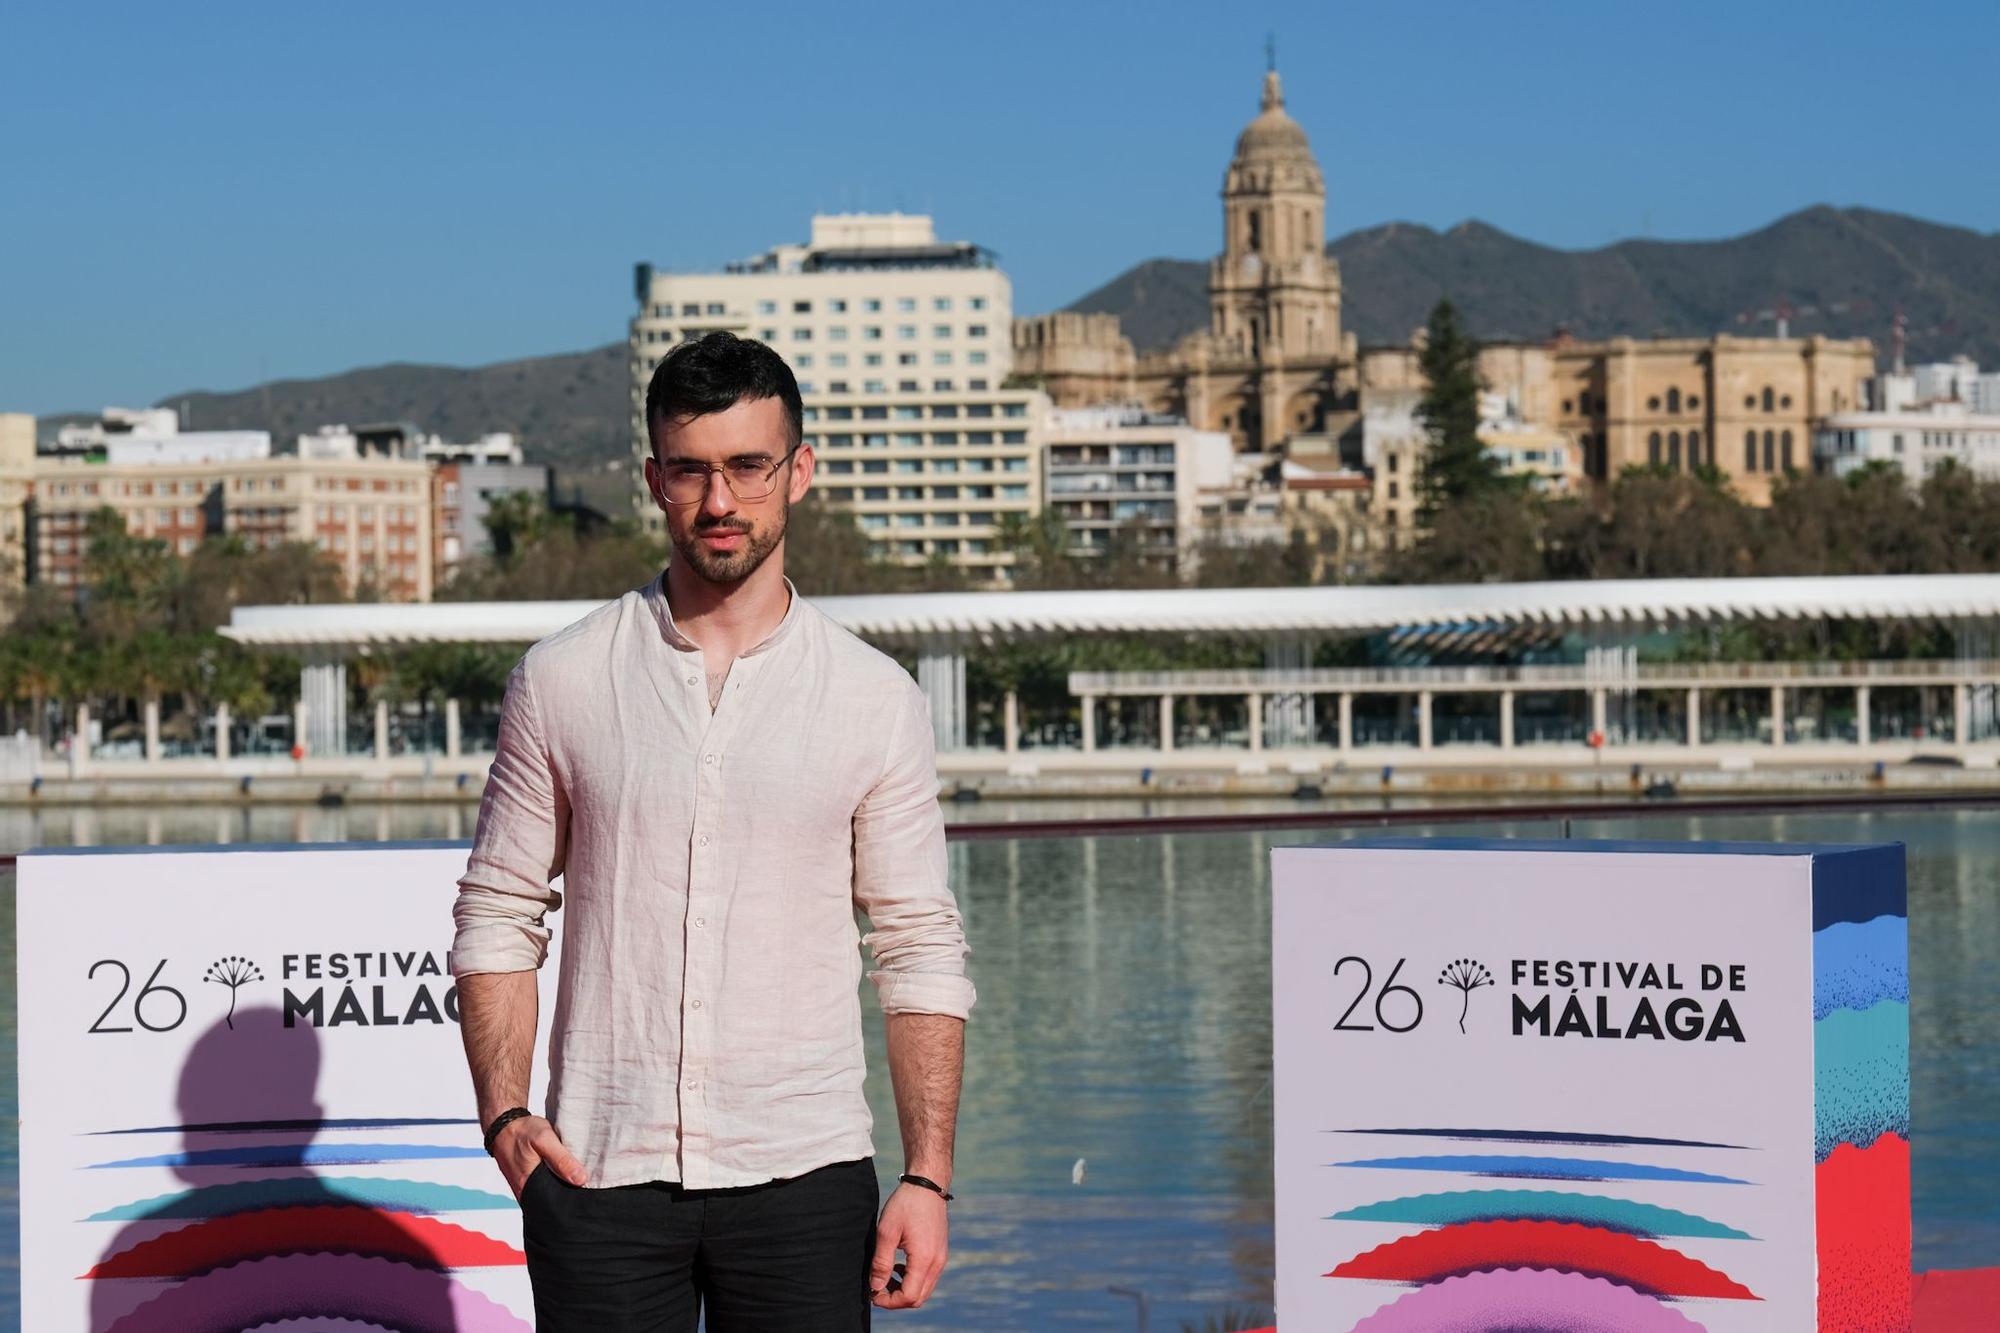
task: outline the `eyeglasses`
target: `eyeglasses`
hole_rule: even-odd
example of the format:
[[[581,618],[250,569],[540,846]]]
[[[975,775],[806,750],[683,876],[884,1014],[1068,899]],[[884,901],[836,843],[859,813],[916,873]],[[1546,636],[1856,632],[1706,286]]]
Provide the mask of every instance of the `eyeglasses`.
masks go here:
[[[701,503],[708,495],[711,473],[720,473],[730,491],[738,501],[749,502],[768,498],[776,488],[776,474],[801,447],[795,444],[776,460],[759,455],[737,457],[719,464],[685,461],[658,464],[662,477],[662,487],[669,504],[688,505]]]

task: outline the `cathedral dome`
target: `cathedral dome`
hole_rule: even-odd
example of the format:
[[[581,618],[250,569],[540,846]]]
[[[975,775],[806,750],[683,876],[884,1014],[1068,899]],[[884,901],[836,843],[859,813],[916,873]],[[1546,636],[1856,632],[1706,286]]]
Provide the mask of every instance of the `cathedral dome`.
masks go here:
[[[1260,114],[1241,132],[1236,145],[1235,158],[1237,164],[1258,161],[1313,159],[1305,130],[1285,112],[1281,81],[1277,72],[1271,69],[1264,77]]]

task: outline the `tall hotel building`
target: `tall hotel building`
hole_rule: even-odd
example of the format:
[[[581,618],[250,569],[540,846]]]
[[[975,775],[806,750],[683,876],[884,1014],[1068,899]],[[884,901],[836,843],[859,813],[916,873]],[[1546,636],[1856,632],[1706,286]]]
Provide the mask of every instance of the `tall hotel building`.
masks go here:
[[[650,452],[643,404],[652,371],[673,345],[718,329],[766,342],[784,356],[799,380],[805,406],[805,440],[815,448],[819,497],[848,507],[878,556],[911,566],[942,558],[989,582],[1006,583],[1013,557],[999,548],[998,526],[1005,514],[1032,515],[1042,506],[1038,438],[1047,400],[1037,390],[1003,388],[1011,369],[1011,287],[988,251],[968,242],[939,242],[927,215],[815,215],[808,245],[783,245],[717,273],[671,274],[641,263],[636,270],[637,315],[630,325],[632,439],[635,463]],[[642,489],[634,498],[643,522],[656,529],[663,518]]]

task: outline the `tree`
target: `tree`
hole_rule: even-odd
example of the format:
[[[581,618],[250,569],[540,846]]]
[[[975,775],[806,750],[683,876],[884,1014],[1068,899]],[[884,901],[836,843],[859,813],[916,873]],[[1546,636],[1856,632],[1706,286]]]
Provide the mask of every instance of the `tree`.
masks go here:
[[[1392,581],[1411,583],[1460,583],[1534,581],[1545,576],[1542,541],[1545,524],[1538,498],[1526,490],[1508,487],[1494,489],[1455,500],[1435,513],[1421,540],[1391,556],[1388,569]]]
[[[1449,300],[1440,300],[1430,314],[1418,362],[1425,386],[1416,412],[1429,437],[1419,476],[1420,523],[1428,528],[1441,510],[1456,502],[1490,493],[1508,484],[1478,438],[1482,384],[1478,366],[1479,346],[1463,330],[1456,310]]]

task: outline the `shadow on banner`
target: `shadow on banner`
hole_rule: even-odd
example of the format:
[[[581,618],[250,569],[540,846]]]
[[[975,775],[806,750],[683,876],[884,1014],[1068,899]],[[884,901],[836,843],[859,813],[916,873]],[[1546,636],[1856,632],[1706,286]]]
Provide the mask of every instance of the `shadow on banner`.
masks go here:
[[[138,1146],[150,1135],[180,1134],[180,1150],[160,1155],[102,1154],[101,1168],[168,1168],[182,1188],[100,1213],[93,1219],[124,1223],[90,1273],[92,1333],[239,1329],[292,1320],[349,1320],[418,1333],[526,1333],[529,1325],[486,1296],[453,1280],[450,1269],[521,1265],[523,1254],[508,1243],[438,1219],[437,1213],[514,1207],[507,1196],[422,1180],[422,1162],[464,1156],[473,1150],[412,1140],[436,1139],[437,1121],[327,1120],[316,1097],[321,1059],[318,1033],[309,1026],[284,1027],[278,1008],[246,1008],[202,1034],[181,1070],[178,1092],[179,1125],[111,1131],[104,1140]]]

